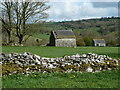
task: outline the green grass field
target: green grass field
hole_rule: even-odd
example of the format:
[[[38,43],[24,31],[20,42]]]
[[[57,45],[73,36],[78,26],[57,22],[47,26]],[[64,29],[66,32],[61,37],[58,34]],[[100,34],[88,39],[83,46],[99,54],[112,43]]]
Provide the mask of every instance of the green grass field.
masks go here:
[[[4,76],[3,75],[2,81],[3,79],[3,86],[1,87],[6,88],[118,88],[118,72],[116,71],[101,71],[103,72],[89,73],[54,73],[44,74],[38,73],[30,74],[29,76],[21,75]]]
[[[108,55],[109,57],[116,58],[120,58],[120,53],[118,56],[118,47],[79,47],[75,48],[69,47],[47,47],[33,46],[29,47],[31,46],[27,47],[29,46],[24,47],[26,46],[21,47],[15,46],[17,47],[13,46],[3,46],[2,48],[2,52],[7,53],[15,52],[20,53],[28,52],[42,56],[49,57],[60,57],[66,55],[71,55],[79,53],[80,54],[87,53],[91,52],[92,53]]]

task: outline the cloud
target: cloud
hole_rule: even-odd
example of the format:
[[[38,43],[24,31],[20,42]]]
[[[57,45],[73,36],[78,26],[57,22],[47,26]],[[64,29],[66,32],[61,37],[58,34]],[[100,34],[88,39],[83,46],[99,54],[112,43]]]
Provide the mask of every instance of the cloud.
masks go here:
[[[72,0],[64,0],[64,2],[51,2],[49,3],[51,7],[49,11],[48,10],[49,16],[48,20],[60,21],[65,20],[76,20],[88,18],[99,17],[117,16],[118,14],[118,9],[115,5],[117,4],[115,3],[113,4],[108,2],[103,4],[104,3],[100,3],[96,2],[98,3],[88,2],[79,2],[76,0],[76,2],[75,2]]]
[[[68,1],[71,2],[119,2],[119,0],[70,0]],[[69,0],[67,0],[49,0],[47,1],[54,2],[64,2]],[[40,0],[38,0],[38,1],[39,1]]]
[[[90,2],[119,2],[119,0],[90,0]]]
[[[116,7],[117,9],[118,5],[118,2],[92,2],[93,6],[93,7],[98,8],[102,8],[100,7],[105,8],[114,7],[112,8]]]

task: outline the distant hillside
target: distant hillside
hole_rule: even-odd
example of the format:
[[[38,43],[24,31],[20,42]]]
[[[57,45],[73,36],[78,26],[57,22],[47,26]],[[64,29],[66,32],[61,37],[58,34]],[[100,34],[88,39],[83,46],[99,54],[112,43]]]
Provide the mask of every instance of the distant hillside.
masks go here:
[[[110,28],[114,29],[115,26],[116,28],[118,24],[118,20],[120,20],[120,18],[118,17],[113,17],[111,18],[107,18],[93,19],[82,20],[74,21],[69,21],[55,22],[49,22],[45,24],[47,25],[45,25],[47,29],[47,30],[60,29],[70,29],[77,30],[81,29],[79,30],[84,29],[88,29],[92,27],[93,29],[93,27],[100,28],[105,27],[109,27],[109,29],[112,29]],[[113,30],[111,30],[111,31],[115,31]]]
[[[43,34],[47,34],[45,36],[47,35],[47,38],[50,33],[50,31],[55,30],[72,29],[76,35],[77,36],[81,36],[79,37],[83,39],[86,38],[91,38],[89,39],[98,38],[104,38],[109,46],[118,46],[118,40],[117,42],[118,36],[118,20],[120,20],[120,17],[111,17],[107,18],[93,19],[82,20],[74,21],[70,21],[54,22],[48,22],[44,23],[44,28],[39,27],[42,26],[38,24],[34,24],[34,26],[35,28],[33,29],[39,29],[38,33],[39,32]],[[38,36],[37,34],[36,36]],[[40,36],[39,37],[40,39]]]
[[[45,22],[42,26],[40,23],[31,25],[33,26],[32,30],[33,30],[36,32],[32,35],[35,37],[40,38],[46,40],[46,43],[48,43],[49,39],[50,32],[53,30],[63,30],[72,29],[74,32],[76,36],[78,45],[81,46],[91,46],[92,40],[94,38],[101,38],[105,39],[105,42],[106,40],[108,46],[119,46],[118,41],[118,22],[120,19],[120,17],[111,17],[109,18],[92,19],[82,20],[74,21],[70,21],[54,22]],[[86,43],[87,41],[87,45]]]

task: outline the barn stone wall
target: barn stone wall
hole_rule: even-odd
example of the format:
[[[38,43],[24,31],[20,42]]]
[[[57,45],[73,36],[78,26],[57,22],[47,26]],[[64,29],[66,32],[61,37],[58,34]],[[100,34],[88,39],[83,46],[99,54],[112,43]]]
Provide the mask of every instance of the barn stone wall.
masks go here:
[[[76,39],[72,38],[74,39],[69,38],[71,39],[67,38],[69,39],[64,38],[66,39],[56,39],[55,42],[55,46],[60,47],[75,47],[76,45]]]
[[[55,46],[55,38],[52,32],[51,31],[50,40],[50,44],[51,46]]]
[[[95,46],[106,46],[106,44],[104,43],[96,43]]]

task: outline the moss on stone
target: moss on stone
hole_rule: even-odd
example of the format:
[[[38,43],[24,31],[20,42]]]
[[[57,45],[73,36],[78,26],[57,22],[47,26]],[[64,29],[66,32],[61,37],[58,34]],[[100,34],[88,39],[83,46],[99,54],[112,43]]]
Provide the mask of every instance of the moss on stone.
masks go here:
[[[90,65],[91,64],[88,64],[84,63],[80,65],[79,69],[81,72],[85,72],[86,70]]]

